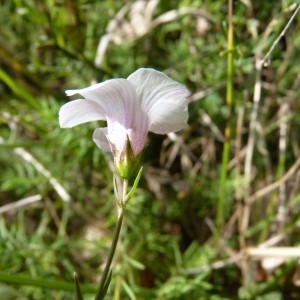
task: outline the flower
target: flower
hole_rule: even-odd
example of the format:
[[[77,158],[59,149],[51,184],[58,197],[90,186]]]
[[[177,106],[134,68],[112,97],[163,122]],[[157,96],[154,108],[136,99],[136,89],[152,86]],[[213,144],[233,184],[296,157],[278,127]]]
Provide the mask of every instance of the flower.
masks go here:
[[[111,151],[113,155],[117,173],[123,178],[129,177],[132,172],[133,166],[139,159],[140,155],[146,144],[147,136],[149,131],[159,134],[164,134],[180,130],[187,125],[188,114],[186,97],[187,99],[189,92],[184,86],[170,78],[165,74],[156,70],[147,68],[140,68],[129,76],[127,79],[120,78],[107,80],[105,82],[93,85],[87,88],[75,90],[66,90],[68,97],[79,93],[84,99],[73,100],[63,105],[59,112],[59,123],[62,128],[67,128],[91,121],[103,120],[107,122],[107,127],[103,128],[98,128],[94,131],[93,138],[98,147],[105,151]],[[125,170],[127,166],[129,169]]]

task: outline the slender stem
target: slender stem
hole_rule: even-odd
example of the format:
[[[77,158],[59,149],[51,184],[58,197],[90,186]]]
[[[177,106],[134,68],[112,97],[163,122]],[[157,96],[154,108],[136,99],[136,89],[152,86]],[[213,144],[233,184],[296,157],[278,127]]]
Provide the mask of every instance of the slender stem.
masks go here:
[[[109,253],[105,268],[102,275],[97,294],[96,295],[95,300],[101,300],[105,296],[104,289],[107,285],[107,281],[110,275],[110,270],[111,266],[119,239],[125,212],[125,205],[124,205],[127,192],[128,184],[128,180],[123,180],[122,202],[121,204],[118,208],[118,217],[114,235]]]
[[[234,70],[233,61],[234,42],[233,33],[233,0],[228,0],[228,23],[227,58],[227,85],[226,102],[228,109],[229,113],[228,120],[225,131],[225,139],[222,157],[221,175],[219,193],[218,198],[217,209],[216,224],[219,229],[222,227],[224,220],[224,206],[226,190],[227,172],[227,167],[229,159],[230,153],[230,142],[232,134],[231,130],[233,103],[233,74]]]

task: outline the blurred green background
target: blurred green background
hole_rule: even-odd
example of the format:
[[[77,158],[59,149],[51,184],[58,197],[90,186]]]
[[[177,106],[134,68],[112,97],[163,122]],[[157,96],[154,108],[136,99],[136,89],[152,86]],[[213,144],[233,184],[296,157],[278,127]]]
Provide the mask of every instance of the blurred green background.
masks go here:
[[[300,268],[295,257],[278,260],[266,256],[261,260],[242,255],[250,246],[255,247],[267,242],[269,246],[298,248],[299,244],[300,175],[299,171],[300,79],[300,29],[299,14],[293,21],[262,68],[255,69],[255,65],[264,57],[299,5],[298,1],[278,0],[267,1],[243,0],[233,2],[234,47],[233,52],[233,104],[226,103],[226,86],[229,79],[227,61],[228,1],[184,0],[123,1],[119,0],[94,1],[70,0],[1,0],[0,12],[0,299],[74,299],[72,275],[77,272],[86,299],[93,299],[108,252],[116,219],[116,210],[112,184],[111,157],[101,152],[92,141],[92,133],[97,124],[90,123],[70,129],[59,129],[58,114],[60,106],[69,100],[63,92],[67,89],[77,89],[111,78],[126,77],[140,67],[151,67],[164,72],[174,79],[186,85],[191,90],[189,126],[178,133],[166,136],[150,135],[144,159],[143,177],[135,197],[129,204],[115,263],[112,282],[107,299],[159,299],[163,300],[208,299],[300,299]],[[224,143],[229,147],[229,160],[224,162]],[[232,134],[226,137],[229,128]]]

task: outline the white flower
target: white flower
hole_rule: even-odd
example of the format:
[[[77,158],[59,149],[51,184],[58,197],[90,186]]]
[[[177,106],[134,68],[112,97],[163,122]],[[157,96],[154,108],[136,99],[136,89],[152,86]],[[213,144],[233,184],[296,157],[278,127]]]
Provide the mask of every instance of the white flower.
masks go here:
[[[133,150],[131,154],[132,158],[137,157],[145,147],[148,132],[150,131],[158,134],[164,134],[180,130],[187,125],[188,114],[186,97],[187,98],[190,92],[181,84],[171,79],[166,75],[153,69],[141,68],[136,71],[126,79],[113,79],[82,89],[65,91],[68,96],[79,94],[85,99],[74,100],[62,106],[59,112],[59,122],[61,127],[66,128],[92,121],[103,120],[107,121],[107,127],[103,128],[97,128],[94,133],[93,139],[97,146],[106,151],[112,151],[116,163],[116,156],[123,154],[129,150]]]

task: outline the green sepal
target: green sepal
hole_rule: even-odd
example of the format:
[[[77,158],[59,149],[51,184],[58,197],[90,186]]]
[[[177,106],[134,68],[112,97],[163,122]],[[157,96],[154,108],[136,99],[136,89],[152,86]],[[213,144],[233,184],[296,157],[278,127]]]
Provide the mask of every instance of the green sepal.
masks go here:
[[[141,159],[143,150],[138,155],[134,155],[129,138],[127,136],[126,145],[126,146],[124,150],[120,152],[116,150],[113,150],[114,162],[115,169],[117,174],[123,179],[128,180],[134,175],[140,166]]]

